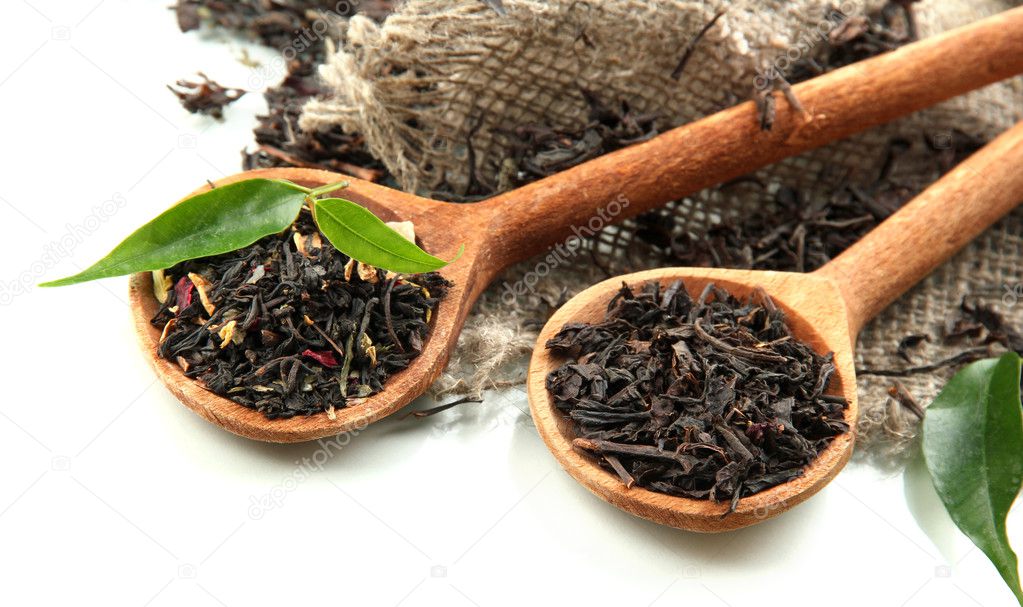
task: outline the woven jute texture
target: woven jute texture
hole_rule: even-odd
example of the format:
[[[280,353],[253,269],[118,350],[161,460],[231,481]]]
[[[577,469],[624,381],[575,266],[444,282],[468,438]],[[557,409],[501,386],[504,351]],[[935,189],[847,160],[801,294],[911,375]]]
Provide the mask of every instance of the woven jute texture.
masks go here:
[[[371,152],[385,163],[403,189],[424,194],[467,191],[472,178],[494,191],[509,188],[507,161],[517,143],[508,125],[541,124],[571,132],[581,130],[590,118],[585,91],[610,101],[627,100],[634,112],[659,116],[659,131],[686,123],[749,98],[759,74],[774,67],[782,72],[794,62],[820,54],[834,8],[849,16],[873,14],[887,4],[881,0],[744,0],[735,2],[682,0],[647,2],[636,0],[504,0],[504,15],[476,0],[408,0],[382,24],[357,16],[344,24],[339,46],[319,71],[332,93],[306,104],[300,125],[308,130],[338,127],[363,135]],[[606,275],[664,264],[637,241],[633,222],[605,230],[579,253],[543,277],[534,272],[538,259],[509,270],[504,282],[528,281],[531,294],[509,299],[503,281],[492,287],[474,310],[438,391],[465,392],[520,382],[537,331],[550,307]],[[807,200],[831,196],[838,187],[875,184],[883,168],[890,141],[904,141],[896,179],[915,192],[939,177],[932,147],[955,131],[987,141],[1023,117],[1023,83],[1016,78],[964,96],[880,128],[759,170],[754,177],[769,190],[794,187]],[[1016,213],[1000,223],[873,321],[859,337],[857,367],[875,369],[911,366],[895,353],[900,339],[910,334],[927,334],[933,338],[912,351],[915,365],[938,360],[959,350],[939,337],[967,293],[1002,313],[1015,324],[1023,320],[1023,301],[1017,306],[1014,296],[1023,237],[1023,214]],[[863,376],[858,380],[861,403],[860,446],[888,460],[902,452],[916,431],[915,419],[888,397],[891,378]],[[669,205],[662,212],[681,229],[696,235],[725,218],[772,212],[763,202],[764,187],[754,190],[713,188]],[[913,5],[920,37],[926,37],[1020,4],[1006,0],[926,0]],[[899,378],[922,405],[929,402],[949,377],[949,369]],[[695,47],[679,79],[671,78],[684,48],[721,9],[727,10]]]

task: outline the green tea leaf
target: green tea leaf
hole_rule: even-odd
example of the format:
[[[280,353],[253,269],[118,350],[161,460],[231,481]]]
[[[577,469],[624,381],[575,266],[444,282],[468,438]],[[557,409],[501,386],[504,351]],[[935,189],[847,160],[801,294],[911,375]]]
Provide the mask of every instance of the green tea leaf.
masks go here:
[[[185,260],[229,252],[248,246],[261,238],[284,230],[295,221],[309,190],[283,180],[253,179],[219,187],[187,199],[172,207],[130,235],[107,256],[79,274],[39,285],[46,287],[69,285],[102,278],[167,268]]]
[[[1023,599],[1016,555],[1010,547],[1006,531],[1007,514],[1021,487],[1023,476],[1023,423],[1020,398],[1020,356],[1011,352],[997,359],[979,361],[968,366],[954,376],[927,410],[923,424],[923,448],[925,460],[937,492],[956,525],[987,555],[1023,606]]]
[[[334,198],[317,201],[315,205],[316,221],[321,231],[336,248],[354,259],[373,266],[400,273],[412,274],[434,271],[451,263],[430,255],[388,226],[371,212],[359,205],[347,200]],[[462,254],[461,248],[455,259]]]

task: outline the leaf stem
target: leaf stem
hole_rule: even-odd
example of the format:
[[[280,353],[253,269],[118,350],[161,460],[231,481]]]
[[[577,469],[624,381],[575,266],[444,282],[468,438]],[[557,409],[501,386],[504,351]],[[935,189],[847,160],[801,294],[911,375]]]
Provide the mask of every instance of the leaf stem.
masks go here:
[[[332,184],[328,184],[311,190],[306,190],[307,197],[315,199],[317,197],[326,194],[348,187],[350,184],[346,181],[341,181]]]
[[[321,195],[333,192],[337,190],[345,188],[349,186],[348,181],[342,181],[321,186],[317,188],[308,188],[287,180],[277,180],[304,193],[306,197],[312,200]]]

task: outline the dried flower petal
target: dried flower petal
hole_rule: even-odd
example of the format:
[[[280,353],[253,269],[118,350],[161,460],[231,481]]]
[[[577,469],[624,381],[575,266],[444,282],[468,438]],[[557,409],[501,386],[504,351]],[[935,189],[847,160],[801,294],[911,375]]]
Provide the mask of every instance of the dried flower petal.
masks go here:
[[[164,270],[160,269],[152,272],[153,288],[154,295],[158,302],[162,304],[166,302],[168,291],[173,287],[173,283],[171,279],[165,275]]]
[[[334,352],[328,350],[324,351],[314,351],[310,349],[307,349],[302,352],[302,355],[314,360],[326,367],[333,368],[340,366],[335,357]]]
[[[246,284],[254,284],[264,277],[266,273],[265,266],[259,265],[253,269],[252,274],[246,281]]]
[[[432,316],[432,309],[427,307],[425,315],[425,322],[430,323]],[[425,287],[420,287],[423,293],[426,298],[430,298],[431,296],[429,290]]]
[[[372,284],[376,284],[379,280],[376,268],[370,265],[359,262],[357,265],[359,278]]]
[[[237,325],[237,320],[232,320],[228,322],[219,330],[218,335],[222,340],[222,341],[219,347],[222,349],[232,342],[235,336],[235,329]],[[202,293],[201,289],[199,293]]]
[[[215,311],[215,307],[209,299],[208,291],[212,288],[212,284],[199,274],[189,272],[188,277],[195,286],[203,306],[208,314],[212,315]]]
[[[293,235],[293,242],[297,251],[302,255],[306,257],[311,257],[307,249],[306,244],[306,237],[300,233],[296,231]]]
[[[172,318],[168,320],[163,329],[161,335],[159,339],[159,344],[163,344],[169,334],[174,328],[176,324],[176,318]]]
[[[353,272],[356,263],[357,263],[355,259],[349,259],[349,261],[345,264],[344,269],[344,278],[346,282],[350,282]]]
[[[193,285],[188,279],[189,278],[183,276],[175,285],[175,291],[176,301],[180,311],[183,311],[191,305]]]
[[[308,236],[303,235],[296,231],[294,234],[293,238],[296,249],[299,253],[306,257],[311,257],[310,249],[320,249],[322,246],[322,241],[318,232],[315,232]]]

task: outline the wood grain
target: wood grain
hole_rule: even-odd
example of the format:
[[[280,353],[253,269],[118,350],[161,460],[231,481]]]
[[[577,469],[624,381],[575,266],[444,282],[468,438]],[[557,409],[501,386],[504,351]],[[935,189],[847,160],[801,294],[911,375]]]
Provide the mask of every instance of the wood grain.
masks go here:
[[[221,180],[219,184],[255,177],[289,179],[311,187],[346,179],[352,184],[343,194],[388,220],[412,220],[426,250],[447,259],[464,243],[464,257],[441,272],[456,285],[438,309],[422,354],[405,370],[390,378],[385,391],[339,411],[336,420],[323,415],[270,421],[255,412],[206,391],[154,353],[159,334],[148,323],[156,309],[149,275],[136,275],[131,279],[130,294],[136,329],[145,354],[164,383],[189,408],[222,428],[257,440],[287,442],[311,440],[357,429],[400,409],[426,390],[444,368],[469,310],[485,287],[506,267],[558,243],[578,229],[590,228],[592,219],[617,201],[621,210],[599,224],[614,223],[709,186],[999,80],[1023,71],[1023,8],[1018,8],[797,85],[795,90],[808,114],[800,114],[781,102],[773,131],[762,133],[751,101],[666,133],[650,141],[615,152],[480,204],[460,205],[437,202],[329,172],[306,169],[271,169],[252,171]]]

